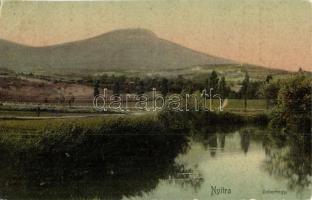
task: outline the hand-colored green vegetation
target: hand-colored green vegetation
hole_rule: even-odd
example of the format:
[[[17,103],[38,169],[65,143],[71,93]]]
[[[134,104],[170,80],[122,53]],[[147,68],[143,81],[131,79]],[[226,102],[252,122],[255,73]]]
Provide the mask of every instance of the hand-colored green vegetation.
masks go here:
[[[56,129],[57,130],[69,125],[75,126],[83,128],[95,130],[96,129],[100,129],[105,127],[110,128],[108,127],[121,126],[129,123],[129,128],[132,128],[136,126],[140,126],[146,123],[153,123],[155,117],[153,115],[135,116],[125,116],[121,117],[117,115],[110,115],[103,117],[88,117],[84,118],[52,119],[44,119],[14,120],[16,119],[10,120],[0,120],[0,130],[2,134],[10,132],[22,134],[23,133],[42,133],[46,130],[52,130]],[[130,127],[130,121],[133,125]]]
[[[14,119],[8,120],[0,120],[0,131],[2,135],[8,135],[12,134],[23,135],[41,135],[46,133],[55,132],[62,134],[65,134],[72,129],[67,127],[77,127],[89,131],[90,134],[145,134],[145,132],[156,132],[153,134],[162,134],[169,131],[175,132],[181,130],[188,130],[197,121],[202,122],[206,125],[214,126],[215,125],[222,125],[226,126],[230,124],[240,125],[247,124],[254,124],[263,125],[267,124],[268,120],[267,116],[262,114],[247,116],[243,116],[226,112],[217,113],[211,112],[182,112],[167,111],[159,113],[157,116],[155,113],[138,115],[109,115],[105,117],[70,118],[68,119],[41,119],[19,120]]]
[[[297,76],[287,80],[281,81],[279,86],[280,88],[277,95],[277,104],[272,113],[271,127],[275,129],[284,129],[286,132],[290,130],[302,131],[303,133],[307,133],[311,135],[312,109],[312,88],[312,80],[304,76]]]
[[[185,173],[190,172],[190,170],[176,164],[174,158],[180,153],[185,151],[187,146],[187,138],[181,135],[166,135],[165,137],[155,136],[145,129],[146,135],[120,135],[116,134],[112,137],[106,134],[98,135],[94,135],[91,130],[72,126],[67,126],[59,129],[51,130],[42,135],[25,136],[17,137],[0,136],[0,154],[2,155],[0,159],[0,187],[4,198],[13,199],[75,199],[79,198],[86,199],[94,198],[96,196],[107,199],[120,199],[124,196],[134,196],[150,191],[156,187],[160,179],[177,176],[181,173]],[[114,125],[117,131],[117,124]],[[144,127],[138,129],[143,130]]]
[[[226,144],[225,139],[227,133],[239,131],[241,150],[247,153],[252,139],[261,141],[265,137],[263,144],[268,156],[262,167],[272,175],[285,178],[289,181],[290,187],[306,187],[310,184],[308,177],[311,172],[310,167],[311,159],[306,152],[302,155],[303,144],[309,145],[309,140],[305,141],[299,138],[293,141],[285,140],[273,134],[266,134],[262,131],[255,132],[248,126],[240,130],[238,126],[246,123],[245,119],[238,115],[227,113],[193,112],[172,112],[166,111],[157,116],[118,116],[105,118],[81,119],[65,121],[59,120],[36,120],[26,121],[28,124],[38,122],[42,123],[36,132],[25,136],[21,132],[15,131],[20,134],[11,135],[4,131],[0,136],[0,188],[8,199],[32,198],[41,199],[91,199],[95,197],[110,199],[119,199],[127,197],[139,196],[154,190],[161,180],[178,179],[182,187],[200,188],[204,180],[200,177],[192,179],[194,168],[182,164],[178,164],[174,161],[180,154],[184,154],[190,147],[190,140],[198,142],[210,150],[210,155],[215,158],[220,142],[223,149]],[[25,121],[15,121],[9,120],[6,125],[23,126]],[[276,151],[276,148],[284,148],[288,151]],[[295,176],[299,179],[289,178]],[[259,118],[254,120],[259,123]]]
[[[238,114],[246,116],[252,116],[260,114],[267,114],[276,103],[278,89],[278,84],[281,78],[286,80],[295,73],[286,72],[279,70],[269,70],[261,67],[242,65],[234,65],[216,65],[202,66],[185,69],[179,69],[179,73],[172,72],[170,76],[161,74],[145,74],[144,76],[137,73],[126,73],[122,74],[110,73],[101,73],[92,75],[54,76],[44,76],[33,74],[16,74],[12,72],[3,71],[4,75],[0,77],[0,118],[16,118],[25,116],[34,117],[47,117],[82,116],[95,115],[97,111],[93,109],[93,96],[102,93],[104,88],[108,88],[108,93],[120,95],[124,99],[126,94],[139,94],[151,95],[152,88],[156,88],[158,93],[166,96],[174,94],[188,94],[199,95],[205,89],[214,88],[213,94],[219,94],[225,101],[224,111]],[[212,106],[218,111],[219,104],[218,100],[213,100]],[[309,77],[312,73],[305,72],[299,72]],[[130,101],[128,105],[134,107],[135,101]]]
[[[93,197],[118,199],[140,195],[145,192],[153,191],[161,179],[178,178],[182,174],[192,174],[193,169],[183,165],[176,165],[175,158],[180,154],[187,151],[190,139],[201,142],[212,149],[210,155],[215,157],[218,140],[224,146],[226,132],[237,130],[240,126],[248,124],[267,124],[269,119],[266,114],[246,115],[224,112],[181,112],[165,111],[157,114],[131,115],[109,115],[105,117],[66,119],[31,120],[0,120],[0,152],[1,156],[0,161],[0,188],[6,194],[5,198],[36,198],[40,199],[57,198],[89,199]],[[304,134],[295,131],[289,132],[293,126],[287,127],[287,134],[282,134],[278,131],[262,132],[252,135],[248,128],[240,132],[242,150],[247,154],[251,137],[265,138],[263,145],[266,150],[267,158],[263,164],[263,169],[276,177],[288,179],[289,188],[301,188],[310,186],[311,168],[311,132]],[[307,90],[311,80],[304,78],[295,78],[286,82],[278,89],[277,110],[282,112],[274,112],[276,117],[271,123],[278,119],[287,119],[280,124],[288,124],[294,119],[299,120],[312,116],[308,113],[302,112],[309,108],[310,94]],[[252,106],[266,108],[267,102],[263,100],[248,100],[247,108]],[[235,101],[229,100],[227,108],[244,108],[244,100]],[[189,184],[196,189],[204,182],[200,178],[193,182],[182,181],[181,185]],[[291,113],[290,118],[279,118],[284,114]],[[223,134],[216,135],[216,131]]]

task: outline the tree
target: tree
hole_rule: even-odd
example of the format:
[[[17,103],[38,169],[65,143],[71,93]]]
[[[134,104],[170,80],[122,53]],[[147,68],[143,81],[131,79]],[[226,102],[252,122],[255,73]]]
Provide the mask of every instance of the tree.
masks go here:
[[[255,99],[259,98],[261,93],[260,90],[261,85],[262,87],[263,82],[261,81],[256,81],[252,82],[249,82],[249,83],[247,91],[247,98],[250,99]]]
[[[178,93],[181,93],[184,87],[184,83],[185,81],[182,75],[178,75],[178,76],[174,81],[173,88],[174,86],[174,91]]]
[[[164,97],[167,96],[168,92],[168,79],[164,78],[161,80],[160,89],[161,93]]]
[[[266,79],[266,83],[268,83],[273,79],[272,75],[267,75]]]
[[[279,81],[266,81],[263,86],[261,90],[262,90],[262,96],[265,98],[266,102],[266,106],[268,110],[269,106],[269,104],[270,106],[272,99],[275,103],[278,96],[278,93],[280,89],[280,85]]]
[[[243,95],[244,99],[244,107],[246,113],[247,110],[247,106],[248,90],[249,84],[250,84],[248,72],[246,70],[244,81],[243,79],[242,86],[240,92]]]
[[[191,80],[187,80],[184,88],[184,92],[189,93],[187,94],[192,94],[194,91],[193,85],[194,85],[192,81]]]
[[[137,92],[140,96],[141,95],[144,94],[145,90],[145,88],[143,80],[140,80],[138,85]]]
[[[218,87],[218,91],[220,95],[224,98],[227,97],[228,89],[226,85],[225,77],[223,75],[221,79],[219,82]]]
[[[116,95],[120,95],[120,84],[119,80],[115,80],[114,82],[113,89],[113,94]]]
[[[212,71],[212,72],[209,77],[208,84],[209,89],[212,88],[217,92],[219,80],[218,76],[216,71]]]
[[[311,88],[312,82],[311,78],[300,75],[283,81],[281,85],[281,88],[278,93],[277,105],[272,112],[272,116],[271,127],[277,129],[284,128],[284,130],[298,131],[302,132],[306,134],[311,134],[312,108],[311,106],[312,92]]]
[[[94,89],[93,95],[94,97],[98,95],[99,95],[100,91],[99,93],[100,82],[97,80],[96,82],[95,80]]]

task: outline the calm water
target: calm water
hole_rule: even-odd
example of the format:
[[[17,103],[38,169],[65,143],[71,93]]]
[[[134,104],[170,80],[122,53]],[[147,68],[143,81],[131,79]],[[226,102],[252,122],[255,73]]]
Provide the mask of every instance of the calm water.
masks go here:
[[[231,128],[224,130],[208,129],[194,130],[187,134],[153,135],[128,136],[123,134],[112,136],[87,135],[59,140],[55,139],[41,139],[33,145],[26,142],[37,139],[30,137],[18,137],[11,139],[20,144],[19,148],[6,142],[0,146],[1,159],[0,168],[0,198],[5,199],[125,199],[160,200],[245,199],[287,199],[291,200],[300,199],[310,199],[312,190],[311,181],[311,158],[310,151],[304,140],[292,141],[283,140],[268,134],[267,130],[251,127],[244,127],[239,129]]]

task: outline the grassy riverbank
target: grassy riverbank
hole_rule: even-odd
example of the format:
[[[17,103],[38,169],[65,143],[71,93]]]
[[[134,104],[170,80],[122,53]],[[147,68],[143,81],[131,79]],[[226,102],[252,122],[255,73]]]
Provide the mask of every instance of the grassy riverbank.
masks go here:
[[[38,113],[38,105],[34,104],[4,104],[0,105],[0,119],[31,117],[35,118],[42,117],[52,117],[54,118],[70,116],[74,117],[77,116],[94,116],[121,113],[129,114],[138,112],[146,114],[148,111],[142,111],[138,109],[135,109],[135,102],[129,102],[130,112],[120,112],[112,110],[111,112],[99,112],[92,108],[92,103],[89,105],[73,105],[72,107],[57,105],[50,105],[40,104],[40,113]],[[229,112],[241,115],[248,116],[254,116],[260,114],[264,114],[269,111],[266,105],[266,101],[262,99],[255,99],[247,101],[247,106],[246,111],[244,105],[244,100],[238,99],[226,99],[224,104],[224,112]],[[218,100],[212,100],[212,109],[218,111],[220,104]],[[153,103],[149,101],[148,108],[153,109],[152,107]],[[207,106],[209,106],[209,102],[207,102]],[[181,108],[185,110],[185,106]]]
[[[154,130],[160,132],[167,129],[173,129],[177,130],[189,128],[189,124],[196,124],[196,122],[201,122],[205,125],[222,125],[226,126],[231,125],[239,125],[248,124],[265,125],[268,121],[268,116],[264,114],[260,114],[249,116],[245,116],[227,112],[213,113],[215,112],[163,112],[158,114],[150,112],[138,115],[110,115],[104,116],[79,118],[45,119],[28,119],[18,120],[16,119],[0,120],[0,130],[2,134],[12,133],[25,134],[36,133],[41,134],[47,131],[54,130],[61,132],[67,127],[77,127],[90,130],[95,133],[108,133],[107,130],[118,133],[118,132],[133,133],[143,132],[146,130]]]

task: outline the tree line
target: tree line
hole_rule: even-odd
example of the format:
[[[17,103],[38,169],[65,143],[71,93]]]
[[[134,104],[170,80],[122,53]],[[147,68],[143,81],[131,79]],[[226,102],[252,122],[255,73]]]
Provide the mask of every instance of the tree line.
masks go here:
[[[94,88],[94,97],[100,93],[101,88],[106,88],[112,90],[113,94],[120,95],[118,94],[128,93],[143,94],[150,91],[154,88],[161,92],[162,95],[165,96],[170,93],[175,93],[179,94],[183,93],[187,93],[191,94],[197,91],[201,91],[204,89],[208,89],[212,88],[214,89],[213,93],[221,95],[223,98],[244,99],[259,99],[264,97],[262,90],[264,84],[272,79],[272,76],[268,76],[267,80],[261,81],[251,81],[247,72],[246,71],[244,79],[240,84],[242,85],[238,91],[231,88],[229,83],[224,76],[220,75],[216,71],[212,71],[207,77],[205,81],[197,81],[183,77],[181,74],[176,77],[171,78],[159,77],[128,77],[124,75],[119,76],[111,75],[103,75],[92,81]]]

